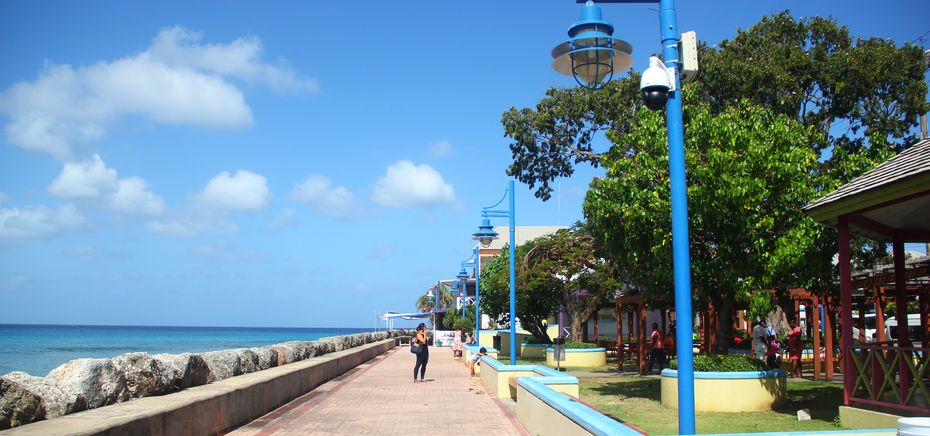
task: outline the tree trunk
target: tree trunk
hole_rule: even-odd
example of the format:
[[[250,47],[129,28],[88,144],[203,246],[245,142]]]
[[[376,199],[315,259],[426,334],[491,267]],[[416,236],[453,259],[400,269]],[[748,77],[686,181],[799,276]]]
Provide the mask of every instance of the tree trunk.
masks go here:
[[[582,327],[592,316],[594,314],[596,305],[592,304],[583,304],[577,305],[573,304],[566,307],[570,312],[572,317],[571,328],[572,341],[581,342],[583,341],[582,334]]]
[[[732,302],[727,301],[714,302],[714,306],[717,316],[717,324],[716,329],[717,335],[715,347],[715,353],[720,354],[727,354],[730,346],[733,334],[733,319],[734,311]]]

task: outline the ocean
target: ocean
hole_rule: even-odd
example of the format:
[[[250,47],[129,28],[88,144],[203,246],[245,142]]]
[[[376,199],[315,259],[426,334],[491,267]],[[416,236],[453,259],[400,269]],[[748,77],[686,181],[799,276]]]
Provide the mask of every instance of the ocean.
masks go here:
[[[54,368],[68,361],[79,358],[101,358],[112,357],[129,352],[146,352],[150,354],[200,352],[237,348],[262,346],[293,340],[313,340],[325,337],[368,332],[372,328],[293,328],[126,326],[54,325],[20,325],[0,324],[0,375],[13,371],[23,371],[35,376],[45,376]]]

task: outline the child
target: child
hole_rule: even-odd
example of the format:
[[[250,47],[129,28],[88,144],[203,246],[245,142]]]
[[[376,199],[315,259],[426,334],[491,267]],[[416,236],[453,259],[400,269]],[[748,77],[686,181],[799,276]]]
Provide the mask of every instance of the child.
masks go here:
[[[467,365],[470,371],[470,376],[473,378],[477,378],[475,371],[475,365],[479,365],[481,357],[487,355],[487,351],[485,347],[481,347],[478,352],[472,355],[469,359]]]
[[[776,337],[772,335],[768,336],[769,346],[767,352],[767,364],[769,369],[775,369],[778,367],[777,356],[779,348],[779,344],[776,340]]]

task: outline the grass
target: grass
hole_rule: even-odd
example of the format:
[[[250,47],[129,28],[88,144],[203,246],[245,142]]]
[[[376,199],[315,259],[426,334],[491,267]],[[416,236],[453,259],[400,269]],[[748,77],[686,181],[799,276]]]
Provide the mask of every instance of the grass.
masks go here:
[[[789,401],[775,410],[764,412],[727,413],[721,412],[696,412],[696,425],[698,433],[740,433],[786,431],[814,431],[839,429],[835,421],[838,411],[838,406],[842,404],[842,385],[826,382],[789,380],[787,385]],[[656,377],[593,377],[580,379],[581,399],[606,413],[637,427],[651,434],[677,434],[677,410],[660,404],[660,379]],[[796,412],[801,409],[810,409],[812,421],[797,421]]]

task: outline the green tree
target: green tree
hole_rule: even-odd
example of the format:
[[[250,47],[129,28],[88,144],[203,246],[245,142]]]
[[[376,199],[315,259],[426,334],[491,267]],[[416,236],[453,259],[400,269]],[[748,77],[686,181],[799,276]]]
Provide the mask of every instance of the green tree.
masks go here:
[[[516,248],[516,311],[522,328],[529,332],[540,343],[548,343],[549,339],[546,330],[546,321],[558,309],[562,293],[562,282],[543,269],[534,267],[532,263],[527,263],[527,255],[536,245],[536,241],[530,241]],[[481,275],[481,310],[493,319],[503,322],[509,322],[509,245],[505,245],[498,256],[484,266]]]
[[[435,292],[440,292],[440,308],[447,308],[454,305],[455,298],[452,293],[451,288],[446,284],[437,284],[430,288],[434,295],[433,297],[430,297],[428,292],[420,296],[415,303],[416,310],[422,313],[433,312],[435,308]]]
[[[463,319],[461,310],[454,307],[448,309],[443,318],[443,324],[452,330],[469,331],[474,332],[475,326],[475,309],[474,305],[469,305],[465,307],[465,316]]]
[[[820,138],[817,132],[770,110],[745,102],[715,114],[707,104],[685,105],[686,155],[693,290],[701,305],[712,304],[718,315],[719,352],[727,352],[736,304],[749,304],[766,313],[764,302],[771,287],[771,260],[782,237],[808,218],[799,210],[813,195],[817,177],[808,170],[818,158],[808,144]],[[593,181],[584,203],[585,216],[597,233],[603,237],[613,258],[642,290],[647,301],[670,301],[673,287],[667,137],[662,113],[641,111],[630,134],[622,138],[631,147],[621,154],[611,153],[604,160],[607,176]]]
[[[743,99],[820,132],[804,138],[816,157],[799,170],[811,175],[809,196],[798,204],[818,198],[912,143],[917,116],[927,111],[925,73],[927,68],[920,47],[909,45],[900,46],[880,38],[852,38],[846,28],[826,18],[795,19],[787,11],[768,17],[717,46],[700,45],[701,71],[694,83],[686,85],[686,106],[703,105],[714,116],[744,106]],[[549,89],[535,108],[511,109],[504,113],[501,120],[514,158],[507,173],[534,188],[536,197],[548,199],[552,190],[549,184],[558,177],[571,176],[577,164],[612,165],[612,161],[642,159],[655,173],[665,174],[667,162],[655,162],[656,157],[638,155],[644,144],[638,144],[641,107],[638,86],[639,76],[634,72],[595,92],[582,89]],[[743,283],[766,283],[778,290],[800,285],[821,294],[831,289],[835,273],[831,261],[836,250],[836,232],[809,220],[793,220],[788,228],[777,227],[778,233],[752,252],[762,256],[765,266],[749,276],[725,274],[720,279],[738,279]],[[637,277],[635,284],[657,295],[670,288],[670,241],[668,237],[668,212],[654,216],[629,218],[652,221],[640,227],[649,231],[639,235],[607,235],[612,240],[624,240],[623,253],[611,250],[615,255],[639,260],[623,263],[624,274]],[[858,238],[853,256],[862,265],[867,265],[883,253],[883,245]],[[733,182],[725,165],[715,178],[699,186],[689,185],[689,196]],[[769,296],[758,293],[738,297],[756,311],[764,311],[772,304]],[[729,238],[717,238],[715,244],[736,244],[731,246],[713,246],[711,252],[739,250],[746,236],[737,234]],[[608,204],[633,195],[629,193],[600,199],[605,213],[609,212]],[[736,195],[749,203],[753,188]],[[689,121],[685,133],[689,141],[694,127]],[[702,171],[692,165],[699,161],[688,160],[688,171]],[[608,132],[609,141],[599,141],[599,132]],[[707,207],[690,199],[692,209]],[[696,252],[691,256],[699,260],[707,253]],[[651,181],[656,184],[664,183],[657,174]],[[777,215],[793,212],[783,208]],[[704,222],[692,222],[692,226],[703,226]],[[799,207],[794,202],[784,207]]]
[[[537,238],[532,249],[528,250],[525,256],[526,267],[540,270],[540,274],[554,277],[562,283],[552,291],[561,290],[561,298],[562,305],[571,318],[570,336],[577,341],[581,340],[582,325],[594,314],[597,309],[611,300],[617,290],[623,287],[618,271],[599,251],[596,239],[586,224],[578,223],[570,229],[562,229],[553,234]]]

